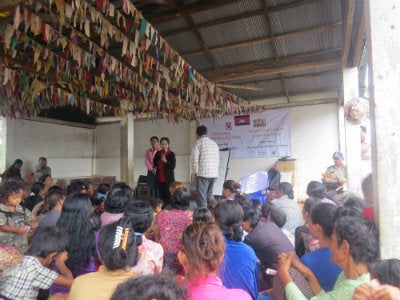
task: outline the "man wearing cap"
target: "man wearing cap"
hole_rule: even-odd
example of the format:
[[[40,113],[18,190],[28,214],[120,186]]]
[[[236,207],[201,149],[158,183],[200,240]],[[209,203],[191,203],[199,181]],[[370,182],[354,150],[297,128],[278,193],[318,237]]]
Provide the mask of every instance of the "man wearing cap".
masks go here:
[[[347,172],[346,168],[343,164],[343,161],[344,157],[342,152],[338,151],[334,152],[332,157],[334,161],[334,165],[328,167],[325,173],[328,174],[332,174],[331,178],[337,182],[338,186],[341,186],[346,182],[347,178]]]

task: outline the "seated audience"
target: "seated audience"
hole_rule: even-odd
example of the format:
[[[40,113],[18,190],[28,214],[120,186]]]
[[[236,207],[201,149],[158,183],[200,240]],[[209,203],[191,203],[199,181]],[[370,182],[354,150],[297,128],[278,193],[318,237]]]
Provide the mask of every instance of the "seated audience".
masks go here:
[[[353,294],[357,286],[370,281],[370,275],[368,271],[368,265],[378,259],[379,251],[378,232],[374,225],[366,220],[356,217],[342,217],[336,220],[330,246],[332,256],[331,261],[339,265],[344,270],[339,276],[332,291],[328,292],[323,290],[316,277],[312,271],[293,257],[293,254],[280,254],[278,274],[285,287],[285,293],[288,300],[298,300],[307,299],[301,292],[297,286],[293,283],[288,271],[291,265],[298,269],[307,279],[316,296],[312,298],[313,300],[326,299],[339,299],[343,300],[352,299]]]
[[[146,232],[145,234],[146,238],[151,240],[154,241],[158,241],[160,237],[159,238],[159,233],[156,223],[155,225],[155,220],[158,213],[161,212],[162,208],[164,204],[162,200],[158,198],[151,198],[147,200],[152,207],[153,211],[153,219],[152,223],[150,227]]]
[[[294,247],[294,235],[290,233],[287,229],[283,228],[286,223],[286,213],[281,209],[276,207],[272,202],[267,202],[262,205],[261,212],[263,218],[266,222],[270,221],[276,224],[282,231],[284,233]]]
[[[134,229],[137,236],[141,238],[141,243],[139,246],[139,259],[136,265],[131,270],[134,274],[141,275],[157,274],[161,272],[163,264],[163,258],[164,252],[162,247],[160,244],[145,238],[144,233],[148,230],[152,223],[153,219],[153,209],[147,202],[141,201],[133,201],[125,208],[123,219],[128,219]]]
[[[307,198],[303,205],[302,214],[304,221],[303,225],[296,228],[295,233],[295,250],[298,257],[301,258],[303,255],[319,248],[319,242],[311,236],[308,225],[309,223],[310,215],[312,207],[320,202],[320,200],[312,198]]]
[[[165,267],[178,274],[183,274],[183,269],[176,258],[181,244],[181,237],[182,233],[187,226],[192,223],[193,211],[189,210],[190,193],[186,188],[182,187],[175,190],[171,200],[171,205],[170,209],[166,209],[157,214],[155,221],[159,232],[158,234],[160,238],[159,242],[162,246],[164,250],[164,261]]]
[[[182,247],[178,254],[179,262],[184,266],[189,292],[188,300],[201,300],[205,299],[209,300],[229,299],[236,300],[252,299],[248,293],[241,289],[229,289],[223,286],[221,279],[218,277],[219,267],[223,261],[225,249],[224,239],[219,228],[216,225],[199,222],[188,226],[185,230],[182,236]]]
[[[111,298],[118,285],[137,275],[131,272],[131,268],[138,262],[138,245],[141,241],[141,236],[136,236],[135,232],[130,222],[131,218],[124,218],[120,220],[102,227],[100,231],[98,244],[99,258],[102,264],[98,271],[79,276],[73,282],[68,298],[68,300],[94,299],[99,300],[107,300]]]
[[[286,215],[287,221],[283,228],[287,229],[290,233],[294,235],[296,228],[302,225],[302,217],[299,206],[297,202],[294,198],[294,194],[293,187],[289,182],[283,182],[278,185],[278,192],[279,198],[272,200],[272,203],[277,207],[285,211]]]
[[[253,299],[257,299],[259,288],[257,257],[253,249],[242,241],[243,233],[241,226],[243,218],[243,209],[236,201],[224,200],[215,206],[214,215],[216,223],[222,231],[226,247],[223,265],[224,267],[220,270],[219,274],[225,287],[230,288],[242,289],[249,293]]]
[[[208,208],[204,207],[199,207],[194,211],[193,216],[193,222],[203,222],[207,224],[208,223],[212,223],[214,222],[214,218],[212,213]]]
[[[28,247],[28,236],[31,230],[35,230],[38,224],[35,222],[31,212],[27,209],[20,205],[22,199],[24,184],[20,181],[9,180],[2,183],[0,187],[0,245],[14,247],[22,253],[24,253]]]
[[[370,174],[364,178],[362,182],[362,191],[364,199],[363,217],[370,221],[374,222],[374,208],[373,189],[372,174]]]
[[[95,263],[97,258],[96,241],[95,224],[93,224],[91,213],[91,204],[89,198],[86,194],[78,193],[73,193],[66,198],[63,204],[60,217],[57,223],[57,227],[65,231],[68,235],[68,242],[67,246],[68,252],[68,259],[66,260],[66,264],[75,278],[80,275],[95,271],[96,267]],[[59,292],[64,293],[68,293],[69,291],[54,284],[51,288],[51,293]]]
[[[110,185],[107,183],[100,183],[98,186],[97,190],[97,194],[95,198],[92,201],[92,207],[93,205],[95,215],[96,215],[100,216],[104,211],[104,203],[108,194],[110,189]]]
[[[301,262],[311,270],[315,275],[323,290],[327,292],[332,290],[337,279],[342,270],[337,264],[331,262],[331,258],[332,254],[329,247],[333,230],[335,219],[336,205],[325,203],[321,203],[314,206],[311,211],[311,216],[309,226],[310,232],[313,237],[319,241],[320,248],[305,255],[301,258]]]
[[[46,194],[48,190],[53,184],[53,180],[50,174],[46,174],[41,177],[40,176],[40,181],[44,186],[44,191]]]
[[[129,300],[133,299],[138,300],[183,300],[187,299],[187,292],[181,284],[176,282],[174,276],[156,275],[147,275],[128,280],[119,286],[111,298],[111,300]]]
[[[223,199],[230,200],[234,200],[237,194],[240,194],[241,185],[233,180],[226,180],[223,185],[223,189],[222,193],[223,195]]]
[[[24,258],[19,264],[4,271],[0,281],[0,298],[9,299],[13,299],[36,300],[40,289],[48,289],[52,284],[56,284],[66,287],[70,287],[72,283],[73,279],[71,272],[64,263],[67,257],[66,248],[68,240],[66,234],[56,227],[45,227],[37,230],[33,236],[29,247]],[[49,267],[53,260],[54,261],[60,273],[52,271]]]
[[[4,171],[2,175],[2,182],[5,182],[9,180],[22,180],[21,171],[20,171],[23,164],[23,161],[20,159],[16,159],[11,166]]]
[[[40,202],[44,200],[43,198],[46,194],[44,190],[44,184],[40,182],[36,182],[32,184],[31,189],[31,193],[29,197],[27,197],[21,205],[31,211],[34,207],[36,205]]]
[[[62,208],[64,201],[64,195],[61,187],[56,186],[52,186],[48,191],[43,204],[37,213],[44,215],[41,219],[39,223],[38,227],[55,226],[57,223],[61,215]]]
[[[244,215],[242,225],[243,229],[247,231],[248,234],[243,241],[253,249],[260,263],[262,276],[261,277],[262,290],[268,289],[272,287],[273,276],[267,275],[266,270],[271,269],[276,270],[278,265],[278,257],[281,252],[289,252],[294,250],[293,246],[289,240],[275,223],[271,221],[264,222],[260,222],[260,215],[255,209],[250,206],[244,206]]]
[[[104,226],[113,222],[115,222],[122,218],[124,214],[124,210],[131,200],[131,189],[128,185],[124,184],[119,184],[114,186],[108,194],[106,199],[104,203],[104,207],[105,211],[101,214],[100,218],[101,222],[101,226]]]
[[[353,297],[354,300],[395,300],[400,299],[400,259],[387,259],[379,261],[375,264],[371,273],[371,277],[374,278],[370,283],[366,283],[361,285],[357,288]]]
[[[326,188],[324,184],[318,181],[311,181],[307,186],[307,195],[311,198],[315,198],[313,199],[319,200],[324,203],[328,203],[336,205],[336,203],[332,200],[327,198],[327,192]]]
[[[76,193],[82,193],[86,194],[86,188],[85,183],[79,180],[75,180],[70,183],[67,188],[67,195],[73,194]]]

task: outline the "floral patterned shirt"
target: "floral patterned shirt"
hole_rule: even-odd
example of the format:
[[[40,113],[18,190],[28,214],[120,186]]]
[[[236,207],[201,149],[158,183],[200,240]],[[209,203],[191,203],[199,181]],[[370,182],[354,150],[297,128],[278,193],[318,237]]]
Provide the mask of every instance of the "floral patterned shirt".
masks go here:
[[[142,238],[142,243],[139,247],[139,258],[138,262],[135,266],[130,269],[134,274],[141,275],[159,274],[161,272],[163,264],[163,258],[164,252],[162,246],[158,243],[155,242],[148,239],[143,235]]]

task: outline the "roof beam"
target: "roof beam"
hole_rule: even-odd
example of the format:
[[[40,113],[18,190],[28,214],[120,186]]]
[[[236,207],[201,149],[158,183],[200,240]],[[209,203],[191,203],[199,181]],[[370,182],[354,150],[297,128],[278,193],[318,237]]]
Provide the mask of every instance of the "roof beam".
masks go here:
[[[273,41],[278,40],[290,38],[297,37],[313,33],[331,30],[341,27],[342,23],[341,22],[337,22],[331,24],[313,27],[308,29],[296,31],[279,35],[263,38],[251,40],[243,42],[225,45],[209,48],[210,53],[216,52],[239,48]],[[187,57],[203,54],[205,52],[202,50],[198,50],[185,53],[181,53],[182,56]]]
[[[272,109],[289,107],[304,106],[314,105],[327,104],[335,103],[338,100],[335,98],[327,98],[325,99],[319,99],[307,101],[295,102],[287,103],[283,103],[269,104],[261,105],[263,109]]]
[[[342,59],[342,65],[343,67],[347,67],[349,54],[350,50],[352,33],[354,19],[355,9],[355,0],[342,0],[342,5],[344,13],[343,39],[342,46],[343,50]]]
[[[200,23],[196,24],[197,28],[209,27],[215,25],[217,25],[251,17],[258,15],[264,15],[264,10],[262,9],[250,11],[244,13],[226,17]],[[269,12],[271,13],[293,8],[296,7],[306,5],[312,3],[322,1],[320,0],[303,0],[301,1],[296,1],[286,4],[276,6],[268,8]],[[164,37],[190,31],[190,26],[186,26],[181,28],[162,32],[159,33]]]
[[[292,92],[291,97],[300,96],[307,96],[328,94],[329,94],[330,99],[332,97],[332,93],[335,92],[337,95],[340,90],[340,88],[334,89],[336,88],[332,89],[314,90],[313,90],[305,92],[301,92],[293,93]],[[286,97],[281,93],[278,94],[265,96],[266,97],[255,98],[251,100],[253,101],[269,100],[272,99],[281,98]],[[337,102],[337,97],[336,100]]]
[[[251,90],[256,91],[260,91],[265,90],[263,89],[265,88],[254,85],[248,84],[231,84],[221,83],[217,83],[216,86],[222,88],[239,89]]]
[[[356,67],[358,67],[360,63],[363,52],[363,50],[365,43],[366,35],[365,12],[363,2],[359,1],[361,2],[357,2],[356,7],[355,21],[357,24],[357,30],[354,37],[353,38],[352,49],[351,53],[352,57],[351,66]]]
[[[294,56],[282,57],[278,59],[272,59],[266,60],[223,68],[218,71],[207,71],[201,72],[203,76],[214,82],[223,82],[231,80],[255,77],[282,73],[287,72],[303,70],[324,67],[337,65],[341,63],[341,49],[331,49],[333,50],[322,51],[298,55]]]

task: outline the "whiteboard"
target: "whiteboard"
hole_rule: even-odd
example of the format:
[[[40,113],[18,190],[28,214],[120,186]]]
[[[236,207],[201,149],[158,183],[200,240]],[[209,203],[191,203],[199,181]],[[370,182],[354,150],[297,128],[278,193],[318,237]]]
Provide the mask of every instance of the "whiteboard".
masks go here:
[[[220,196],[222,196],[223,185],[226,179],[226,175],[227,175],[229,161],[230,155],[230,149],[226,148],[225,149],[221,149],[219,153],[220,154],[219,169],[219,174],[217,179],[215,183],[214,184],[213,191],[213,195]]]

